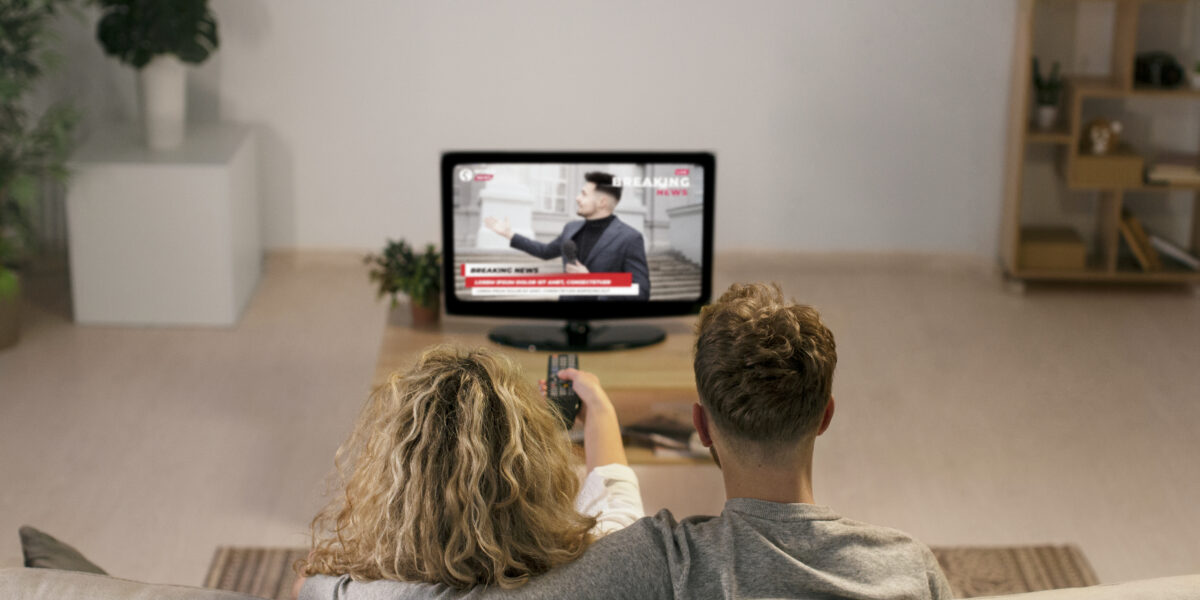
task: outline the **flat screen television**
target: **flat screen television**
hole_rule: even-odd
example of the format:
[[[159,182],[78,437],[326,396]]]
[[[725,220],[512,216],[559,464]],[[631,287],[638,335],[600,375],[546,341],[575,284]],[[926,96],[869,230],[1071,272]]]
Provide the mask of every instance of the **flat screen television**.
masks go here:
[[[656,343],[666,337],[662,329],[645,324],[603,324],[595,321],[694,314],[711,299],[711,290],[715,156],[706,152],[450,152],[443,154],[441,170],[445,300],[448,314],[553,319],[566,323],[505,325],[492,330],[488,336],[498,343],[539,350],[587,351],[636,347]]]

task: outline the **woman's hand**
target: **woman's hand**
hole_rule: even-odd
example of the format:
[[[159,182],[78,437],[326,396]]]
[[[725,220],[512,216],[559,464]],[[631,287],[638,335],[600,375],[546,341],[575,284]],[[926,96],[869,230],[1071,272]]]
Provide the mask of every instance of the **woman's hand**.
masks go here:
[[[571,368],[558,370],[558,377],[564,380],[571,381],[574,392],[586,406],[611,405],[611,402],[600,384],[598,377],[594,373]]]
[[[589,471],[597,466],[612,464],[628,464],[622,443],[620,429],[615,410],[607,394],[602,388],[596,375],[589,372],[569,368],[558,371],[557,375],[560,379],[571,381],[575,393],[580,399],[582,404],[579,416],[584,425],[584,449],[587,468]],[[545,380],[539,382],[543,397],[546,392]]]
[[[586,426],[590,407],[593,413],[604,415],[610,413],[615,413],[610,400],[600,384],[598,377],[593,373],[576,369],[569,368],[560,370],[558,374],[561,379],[571,381],[573,390],[581,401],[580,411],[577,415],[577,419]],[[547,394],[546,380],[539,380],[539,389],[544,398]]]

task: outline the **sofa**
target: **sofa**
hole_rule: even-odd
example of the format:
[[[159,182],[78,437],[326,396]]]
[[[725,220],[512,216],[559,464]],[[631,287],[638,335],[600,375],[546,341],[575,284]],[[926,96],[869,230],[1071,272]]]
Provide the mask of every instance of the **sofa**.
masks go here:
[[[145,599],[252,600],[258,597],[228,591],[186,586],[146,583],[112,577],[73,547],[36,528],[25,526],[19,530],[26,568],[0,569],[0,600],[140,600]],[[1017,594],[996,597],[1024,600],[1138,599],[1155,600],[1200,600],[1200,574],[1142,580],[1125,583]]]
[[[144,583],[91,573],[37,568],[11,568],[0,570],[0,598],[18,600],[222,600],[256,600],[256,597],[225,591],[194,587]],[[1200,575],[1185,575],[1094,586],[1085,588],[1071,588],[1003,596],[1008,599],[1019,600],[1200,600]]]

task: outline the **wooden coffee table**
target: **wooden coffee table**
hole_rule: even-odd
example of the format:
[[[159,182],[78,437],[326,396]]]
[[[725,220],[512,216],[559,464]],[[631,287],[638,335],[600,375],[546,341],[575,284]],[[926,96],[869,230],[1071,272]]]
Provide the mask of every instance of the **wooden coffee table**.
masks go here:
[[[580,367],[597,374],[612,400],[621,424],[633,423],[656,413],[690,415],[691,406],[697,400],[691,362],[694,316],[642,321],[663,328],[668,334],[665,341],[653,346],[621,351],[580,353]],[[487,339],[487,332],[493,327],[518,321],[444,316],[436,328],[413,328],[408,307],[403,304],[392,311],[385,330],[373,381],[372,388],[382,384],[393,370],[407,368],[424,349],[436,344],[449,343],[470,347],[484,347],[504,353],[519,363],[533,382],[545,376],[547,352],[534,352],[498,345]],[[710,457],[701,458],[656,455],[653,449],[631,445],[626,448],[630,464],[713,464]]]

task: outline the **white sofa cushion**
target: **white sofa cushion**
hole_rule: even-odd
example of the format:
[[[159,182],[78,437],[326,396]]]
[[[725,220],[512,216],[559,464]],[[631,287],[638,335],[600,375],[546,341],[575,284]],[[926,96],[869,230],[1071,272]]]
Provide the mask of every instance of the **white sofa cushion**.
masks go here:
[[[10,568],[0,570],[0,598],[7,600],[245,600],[263,600],[255,597],[232,592],[196,587],[144,583],[90,573],[38,568]]]
[[[1194,600],[1200,600],[1200,575],[1185,575],[1180,576],[1149,579],[1113,584],[1106,584],[1077,588],[1069,588],[990,597],[986,598],[1003,598],[1007,600]]]

